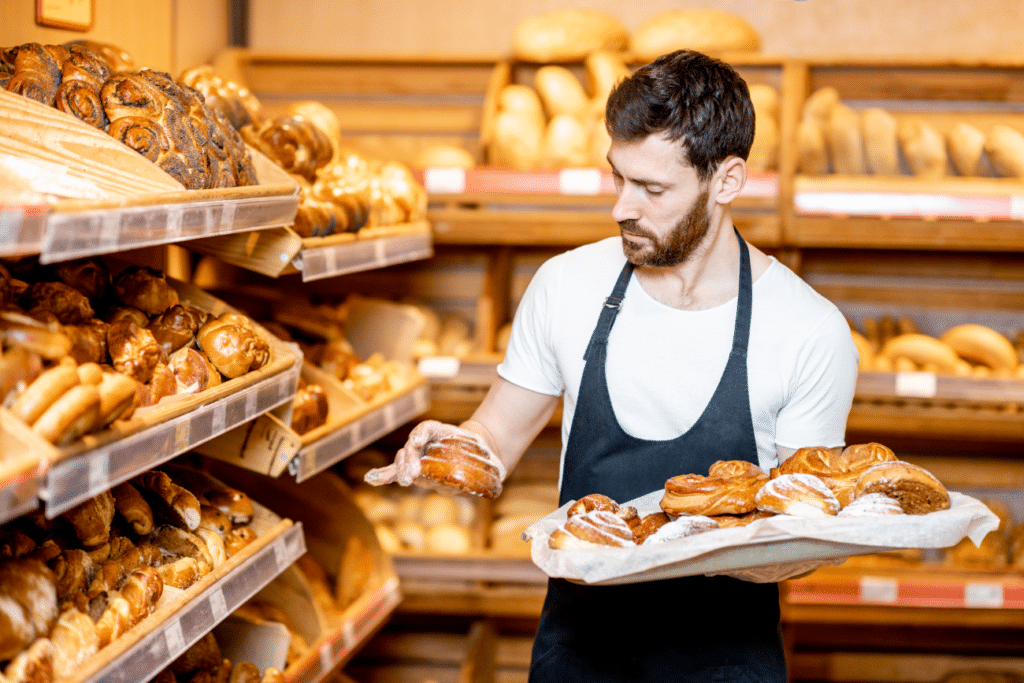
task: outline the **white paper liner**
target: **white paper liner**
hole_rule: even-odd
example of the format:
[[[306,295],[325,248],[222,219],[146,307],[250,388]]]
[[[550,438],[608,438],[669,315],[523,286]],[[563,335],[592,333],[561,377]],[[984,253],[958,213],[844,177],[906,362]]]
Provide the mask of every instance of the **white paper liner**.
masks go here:
[[[535,564],[550,577],[563,578],[580,583],[605,585],[631,583],[702,574],[712,574],[789,563],[837,558],[896,549],[951,547],[967,536],[978,546],[987,533],[997,528],[999,518],[981,502],[964,494],[950,492],[951,508],[924,515],[889,515],[816,519],[779,515],[759,520],[746,526],[720,529],[656,545],[642,545],[631,548],[553,549],[548,546],[549,534],[564,523],[570,502],[526,528],[522,537],[531,542],[531,555]],[[659,490],[623,504],[636,507],[641,516],[659,511],[663,491]]]

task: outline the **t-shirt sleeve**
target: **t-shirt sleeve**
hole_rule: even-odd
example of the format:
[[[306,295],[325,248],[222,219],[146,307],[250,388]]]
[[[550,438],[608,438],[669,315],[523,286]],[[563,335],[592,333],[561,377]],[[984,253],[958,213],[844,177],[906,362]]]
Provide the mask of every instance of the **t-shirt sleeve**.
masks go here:
[[[837,447],[845,445],[846,423],[853,400],[857,376],[858,354],[846,321],[838,310],[833,310],[806,340],[799,352],[790,397],[778,414],[776,429],[776,444],[793,449],[809,446]]]
[[[555,262],[549,260],[538,269],[527,288],[517,308],[504,360],[497,366],[497,372],[502,378],[519,386],[539,393],[556,396],[563,394],[563,384],[551,341],[557,333],[553,322],[559,318],[555,307],[558,300],[557,292],[561,270]]]

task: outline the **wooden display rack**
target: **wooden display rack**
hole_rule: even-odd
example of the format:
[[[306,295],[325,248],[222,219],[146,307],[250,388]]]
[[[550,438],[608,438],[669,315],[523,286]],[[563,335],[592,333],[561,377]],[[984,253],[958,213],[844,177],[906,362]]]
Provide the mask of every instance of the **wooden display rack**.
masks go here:
[[[798,174],[795,156],[790,155],[780,173],[794,178],[791,212],[784,218],[786,243],[801,247],[885,248],[942,250],[1020,251],[1024,244],[1022,197],[1024,184],[1020,179],[990,178],[948,178],[933,180],[906,176],[810,177]],[[819,58],[791,64],[791,103],[783,110],[795,119],[782,126],[794,132],[805,98],[820,87],[835,86],[843,101],[884,108],[897,118],[925,120],[942,133],[961,120],[983,128],[1002,122],[1024,131],[1024,118],[1019,111],[1024,61],[1013,59],[1000,60],[850,59]],[[795,137],[789,137],[787,146],[794,147]]]

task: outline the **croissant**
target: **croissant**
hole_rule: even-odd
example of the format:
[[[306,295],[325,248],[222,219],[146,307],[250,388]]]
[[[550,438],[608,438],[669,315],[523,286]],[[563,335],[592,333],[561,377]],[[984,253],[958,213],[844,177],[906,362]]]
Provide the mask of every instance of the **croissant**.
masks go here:
[[[152,509],[138,490],[130,482],[124,482],[111,489],[114,500],[116,511],[131,525],[134,532],[139,535],[144,535],[152,532],[154,521]]]
[[[86,548],[99,546],[107,542],[110,536],[110,529],[115,513],[115,503],[113,495],[109,491],[105,491],[65,512],[63,516],[72,526],[77,537]]]
[[[757,508],[753,498],[768,479],[768,475],[750,463],[731,461],[718,461],[709,468],[709,475],[685,474],[671,478],[665,482],[665,492],[660,504],[663,511],[673,516],[688,515],[699,515],[708,516],[726,514],[744,514]]]
[[[148,566],[141,566],[132,570],[119,589],[120,594],[129,604],[132,623],[137,623],[154,611],[163,590],[163,580],[155,568]]]
[[[150,470],[139,475],[131,482],[138,488],[153,510],[156,517],[178,527],[193,530],[198,527],[201,515],[199,500],[188,490],[174,483],[166,473],[156,470]]]

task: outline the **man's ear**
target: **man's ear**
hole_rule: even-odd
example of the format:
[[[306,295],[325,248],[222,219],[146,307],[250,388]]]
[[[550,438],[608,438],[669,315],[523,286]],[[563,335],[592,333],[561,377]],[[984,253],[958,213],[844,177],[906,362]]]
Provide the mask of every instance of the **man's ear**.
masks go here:
[[[721,162],[715,176],[715,201],[720,204],[728,204],[734,201],[745,185],[747,174],[746,164],[744,160],[734,155]]]

